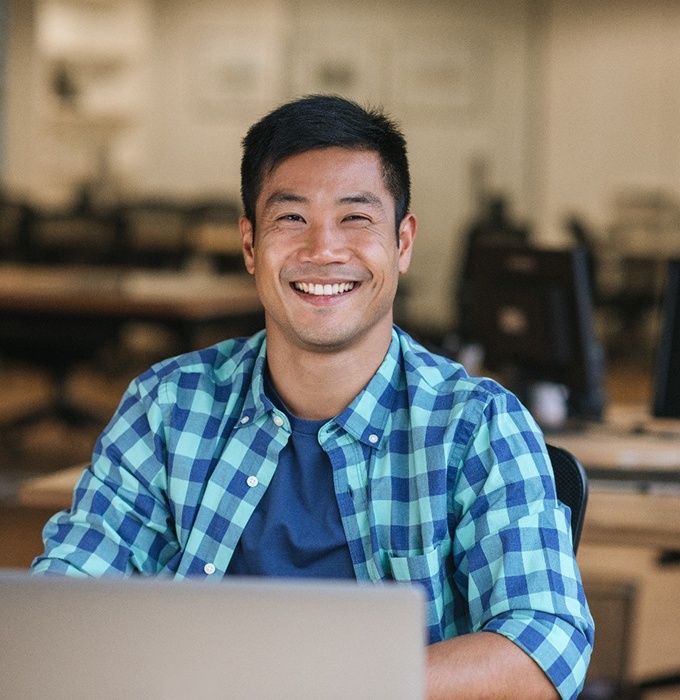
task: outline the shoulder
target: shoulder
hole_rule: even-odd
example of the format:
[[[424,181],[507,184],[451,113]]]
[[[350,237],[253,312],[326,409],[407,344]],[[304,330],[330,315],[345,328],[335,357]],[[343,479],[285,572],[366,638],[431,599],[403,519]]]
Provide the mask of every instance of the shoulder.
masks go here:
[[[399,341],[405,382],[412,397],[431,397],[436,400],[437,407],[442,410],[464,405],[476,406],[479,411],[489,404],[519,403],[515,397],[505,388],[491,378],[470,376],[460,363],[432,352],[424,347],[405,332],[397,328],[396,332]]]
[[[165,391],[197,390],[202,384],[230,388],[249,384],[258,358],[261,354],[265,341],[265,333],[262,331],[250,337],[240,337],[222,341],[206,348],[175,356],[156,363],[134,381],[140,394],[157,394],[162,387]]]
[[[402,388],[407,395],[408,416],[411,426],[423,426],[427,442],[450,440],[466,451],[478,452],[493,444],[496,450],[505,445],[510,445],[507,451],[538,453],[542,451],[543,439],[540,429],[527,409],[515,395],[493,379],[469,375],[461,364],[431,352],[402,331],[398,331],[402,363]]]

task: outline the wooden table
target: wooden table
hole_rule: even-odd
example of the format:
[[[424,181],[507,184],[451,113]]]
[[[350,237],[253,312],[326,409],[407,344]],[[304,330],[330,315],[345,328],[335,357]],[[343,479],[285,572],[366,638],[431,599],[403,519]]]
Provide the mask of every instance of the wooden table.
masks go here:
[[[626,483],[641,490],[654,489],[660,485],[680,487],[680,420],[650,419],[645,406],[612,407],[605,422],[601,424],[594,423],[581,430],[556,434],[547,436],[547,441],[565,448],[574,454],[585,467],[590,479],[594,481],[613,481]]]
[[[115,344],[123,328],[132,321],[150,322],[167,328],[178,341],[172,352],[189,351],[204,343],[199,332],[214,330],[209,338],[247,335],[264,326],[263,311],[253,278],[246,273],[224,275],[159,271],[146,271],[123,268],[55,267],[0,264],[0,354],[51,371],[56,399],[46,412],[70,422],[87,420],[87,415],[68,406],[65,388],[66,377],[76,365],[93,360],[102,349]],[[32,421],[36,416],[21,417],[21,421]]]
[[[642,546],[656,549],[676,551],[680,549],[680,492],[643,493],[631,491],[608,490],[600,488],[591,488],[582,537],[583,543],[625,546]]]
[[[79,465],[44,476],[36,477],[24,481],[19,490],[18,500],[21,505],[33,508],[50,509],[55,512],[70,507],[74,488],[77,481],[83,471],[88,465]]]
[[[252,276],[245,274],[218,275],[195,273],[143,271],[117,268],[24,266],[7,264],[0,266],[0,318],[41,317],[127,319],[194,322],[227,318],[242,314],[257,313],[262,309]]]

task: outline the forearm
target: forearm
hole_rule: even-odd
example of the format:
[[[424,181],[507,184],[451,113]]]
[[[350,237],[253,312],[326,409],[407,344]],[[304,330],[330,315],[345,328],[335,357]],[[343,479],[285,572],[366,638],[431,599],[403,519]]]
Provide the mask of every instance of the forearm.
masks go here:
[[[559,700],[559,696],[553,684],[534,660],[512,641],[495,632],[479,632],[451,639],[431,645],[427,651],[427,700],[524,700]]]

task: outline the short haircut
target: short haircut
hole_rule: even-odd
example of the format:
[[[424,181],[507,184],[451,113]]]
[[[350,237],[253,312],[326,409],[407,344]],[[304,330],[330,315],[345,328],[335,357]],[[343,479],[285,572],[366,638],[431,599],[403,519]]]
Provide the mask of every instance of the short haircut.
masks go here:
[[[385,185],[395,202],[395,216],[397,231],[410,206],[410,179],[405,139],[395,122],[379,109],[364,108],[355,102],[335,95],[310,95],[285,104],[272,111],[251,127],[243,140],[243,156],[241,166],[241,193],[245,215],[255,228],[255,209],[257,199],[262,189],[264,178],[286,158],[312,150],[335,147],[376,152],[382,163]]]

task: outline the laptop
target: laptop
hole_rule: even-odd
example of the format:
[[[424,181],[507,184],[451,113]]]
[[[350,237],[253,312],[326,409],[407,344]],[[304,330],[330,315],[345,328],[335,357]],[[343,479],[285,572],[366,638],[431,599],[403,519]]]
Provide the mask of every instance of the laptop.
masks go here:
[[[141,578],[122,580],[30,576],[27,572],[0,571],[0,696],[25,700],[89,698],[100,700],[138,698],[165,700],[184,698],[247,700],[403,699],[416,700],[424,697],[425,624],[423,596],[418,588],[404,584],[373,585],[353,582],[247,579],[226,579],[218,583]]]

